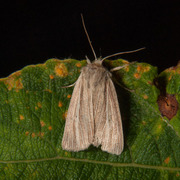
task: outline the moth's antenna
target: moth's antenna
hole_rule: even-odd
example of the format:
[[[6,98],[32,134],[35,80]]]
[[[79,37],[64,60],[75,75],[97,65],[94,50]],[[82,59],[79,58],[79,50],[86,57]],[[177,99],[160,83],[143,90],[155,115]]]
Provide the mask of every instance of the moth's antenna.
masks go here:
[[[110,55],[107,56],[102,59],[101,61],[105,61],[104,60],[109,58],[115,56],[123,54],[133,53],[141,50],[145,49],[145,47],[141,48],[135,50],[122,52],[117,53]]]
[[[89,43],[95,58],[96,61],[97,57],[93,47],[89,36],[85,25],[84,19],[82,13],[81,16],[83,27],[87,37]]]

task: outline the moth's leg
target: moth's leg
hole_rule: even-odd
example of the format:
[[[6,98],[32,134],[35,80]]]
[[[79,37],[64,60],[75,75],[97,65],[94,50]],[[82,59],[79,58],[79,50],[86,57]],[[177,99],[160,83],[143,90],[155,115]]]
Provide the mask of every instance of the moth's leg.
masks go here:
[[[132,93],[135,92],[135,91],[125,87],[117,81],[115,80],[113,80],[114,82],[124,89]]]
[[[61,87],[62,88],[66,88],[73,87],[76,83],[77,82],[74,83],[70,85]]]
[[[114,68],[109,71],[111,72],[116,71],[128,66],[131,64],[133,64],[137,62],[135,61],[133,62],[131,62],[131,63],[120,66]]]
[[[114,68],[110,70],[110,72],[117,71],[125,67],[129,66],[129,64],[124,64],[126,65],[119,66]]]
[[[119,66],[114,68],[110,70],[111,72],[120,70],[121,69],[125,67],[129,66],[129,64],[124,64],[126,65]],[[116,83],[123,88],[128,91],[132,93],[133,92],[135,91],[125,87],[121,84],[115,80]],[[134,61],[133,63],[135,63]],[[131,64],[132,64],[132,63],[131,62]]]

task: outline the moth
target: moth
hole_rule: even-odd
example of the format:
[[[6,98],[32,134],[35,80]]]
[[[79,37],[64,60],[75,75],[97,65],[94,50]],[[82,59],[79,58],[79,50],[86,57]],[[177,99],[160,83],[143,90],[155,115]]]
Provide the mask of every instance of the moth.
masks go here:
[[[65,127],[62,142],[62,147],[64,150],[71,151],[75,152],[87,149],[91,144],[97,147],[101,145],[101,149],[109,153],[119,155],[122,153],[124,146],[123,130],[121,117],[119,105],[117,96],[115,88],[111,78],[112,74],[110,72],[118,70],[128,65],[117,67],[109,71],[102,65],[103,61],[108,58],[116,55],[138,51],[144,48],[142,48],[137,50],[118,53],[106,57],[102,59],[101,58],[97,58],[85,26],[83,17],[81,15],[84,29],[93,52],[96,59],[92,62],[87,58],[87,65],[81,69],[81,73],[75,84],[66,119]]]

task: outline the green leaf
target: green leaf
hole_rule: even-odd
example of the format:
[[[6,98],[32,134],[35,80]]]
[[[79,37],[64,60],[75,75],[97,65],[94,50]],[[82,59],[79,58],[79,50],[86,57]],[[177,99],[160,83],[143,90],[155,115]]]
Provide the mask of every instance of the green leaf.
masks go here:
[[[167,97],[159,99],[160,96],[171,95],[179,104],[180,98],[180,67],[172,68],[166,70],[159,75],[157,75],[157,68],[145,63],[134,63],[118,71],[113,73],[113,81],[130,90],[126,90],[117,85],[116,87],[119,100],[123,124],[125,143],[124,151],[119,156],[106,153],[100,149],[92,146],[87,150],[79,152],[67,152],[61,149],[61,144],[65,123],[65,119],[73,88],[61,88],[72,84],[77,80],[82,66],[86,65],[86,61],[79,61],[70,59],[64,60],[50,59],[44,64],[34,65],[28,66],[12,74],[8,77],[0,80],[0,175],[1,179],[96,179],[100,180],[103,179],[135,179],[152,180],[180,179],[180,113],[177,106],[177,111],[171,118],[167,118],[163,113],[158,103],[163,104],[165,108],[175,108],[171,104],[171,100]],[[121,59],[113,61],[105,60],[105,66],[109,69],[128,63],[128,62]],[[157,82],[160,87],[164,87],[165,94],[162,94],[161,88],[157,88]]]

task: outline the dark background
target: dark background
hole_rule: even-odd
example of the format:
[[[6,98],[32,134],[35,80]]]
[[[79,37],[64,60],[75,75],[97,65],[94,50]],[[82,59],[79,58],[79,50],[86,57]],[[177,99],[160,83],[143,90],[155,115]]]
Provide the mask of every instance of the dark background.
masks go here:
[[[130,0],[120,1],[110,0],[82,1],[34,1],[20,0],[7,3],[1,3],[0,8],[1,25],[0,70],[0,77],[5,77],[14,72],[28,65],[33,64],[43,63],[50,58],[58,58],[62,59],[67,58],[84,59],[86,54],[92,61],[94,58],[83,29],[80,14],[83,13],[87,29],[98,57],[100,56],[104,57],[108,55],[122,51],[132,50],[143,47],[147,49],[136,53],[119,56],[130,61],[146,62],[158,67],[160,72],[169,67],[175,66],[180,59],[180,6],[177,1],[171,1],[167,0],[162,1],[146,0],[140,1]]]

